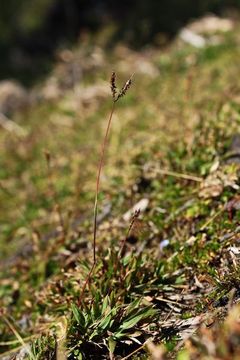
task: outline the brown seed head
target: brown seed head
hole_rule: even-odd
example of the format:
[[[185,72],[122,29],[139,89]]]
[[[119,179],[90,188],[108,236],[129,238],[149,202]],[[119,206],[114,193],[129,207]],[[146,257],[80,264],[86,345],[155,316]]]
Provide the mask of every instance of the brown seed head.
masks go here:
[[[44,150],[44,154],[46,161],[49,167],[51,160],[51,154],[48,150]]]
[[[116,73],[114,72],[112,72],[111,80],[110,81],[112,96],[114,101],[116,101],[117,93],[116,78]]]
[[[120,91],[115,101],[118,101],[121,97],[125,96],[125,95],[131,86],[132,82],[132,81],[131,77],[130,79],[128,79]]]

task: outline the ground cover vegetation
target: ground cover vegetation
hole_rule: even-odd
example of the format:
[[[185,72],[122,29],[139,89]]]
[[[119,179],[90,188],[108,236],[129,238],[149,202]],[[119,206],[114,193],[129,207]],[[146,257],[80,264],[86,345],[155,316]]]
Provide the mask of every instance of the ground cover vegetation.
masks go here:
[[[240,146],[239,29],[237,24],[234,30],[220,36],[221,41],[210,43],[202,48],[194,48],[176,39],[170,47],[160,50],[150,49],[137,53],[119,45],[104,55],[100,66],[83,74],[81,86],[76,85],[56,99],[36,104],[24,112],[16,114],[14,120],[22,126],[23,133],[0,131],[1,156],[0,160],[1,246],[0,291],[1,299],[0,347],[2,359],[13,359],[17,356],[28,359],[211,359],[238,359],[240,350],[239,304],[240,284],[239,261],[239,178]],[[116,101],[116,86],[120,87],[131,77],[133,83],[126,93],[115,102],[110,132],[106,135],[106,123],[112,106],[111,89]],[[93,243],[93,212],[97,171],[101,174],[95,209],[96,244]],[[99,55],[99,48],[88,40],[85,45],[85,53]],[[102,166],[98,164],[104,137],[106,141]],[[113,69],[118,74],[109,81]]]

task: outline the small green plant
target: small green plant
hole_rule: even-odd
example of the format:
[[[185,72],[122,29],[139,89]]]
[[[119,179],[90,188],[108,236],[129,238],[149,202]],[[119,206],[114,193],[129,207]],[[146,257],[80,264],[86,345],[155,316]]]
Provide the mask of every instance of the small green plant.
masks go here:
[[[85,306],[84,310],[80,310],[75,304],[72,304],[72,317],[71,324],[69,328],[68,340],[69,354],[77,356],[86,354],[88,348],[92,348],[91,353],[96,355],[100,352],[109,352],[110,356],[113,355],[115,349],[118,343],[127,341],[138,343],[137,339],[144,331],[141,327],[156,315],[157,311],[150,306],[143,305],[141,299],[137,299],[126,305],[120,304],[117,300],[116,294],[112,293],[108,297],[108,294],[101,302],[97,293],[94,301],[91,305]]]

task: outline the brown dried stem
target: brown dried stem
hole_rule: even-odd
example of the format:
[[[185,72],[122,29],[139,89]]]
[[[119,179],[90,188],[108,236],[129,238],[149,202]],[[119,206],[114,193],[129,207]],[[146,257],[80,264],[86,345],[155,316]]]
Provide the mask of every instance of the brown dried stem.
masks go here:
[[[140,213],[140,209],[139,209],[135,211],[131,218],[130,225],[129,225],[127,233],[122,243],[121,247],[119,251],[119,253],[118,255],[120,259],[122,255],[125,248],[126,242],[134,226],[136,221],[139,217]]]
[[[98,166],[96,184],[95,198],[94,207],[93,242],[93,262],[92,266],[84,283],[79,299],[79,305],[82,304],[82,300],[86,287],[89,283],[93,272],[96,265],[96,250],[97,228],[98,202],[100,185],[101,174],[104,163],[104,158],[107,146],[112,119],[114,112],[116,103],[120,98],[124,96],[130,87],[132,82],[131,78],[128,80],[117,95],[116,76],[115,72],[113,72],[110,81],[111,90],[113,99],[112,106],[109,117],[102,145],[101,150],[100,158]]]
[[[94,264],[96,261],[96,247],[97,227],[97,223],[98,203],[99,191],[101,172],[102,172],[104,157],[107,145],[108,138],[113,115],[115,107],[115,102],[113,102],[112,108],[110,114],[106,130],[102,146],[100,159],[98,169],[96,184],[95,200],[94,207],[94,221],[93,242],[93,258]]]
[[[102,145],[100,158],[98,167],[96,183],[95,199],[94,206],[94,216],[93,237],[93,262],[92,266],[84,283],[79,299],[79,306],[82,302],[82,298],[84,294],[87,285],[89,284],[91,276],[96,264],[96,250],[97,228],[97,224],[98,206],[98,202],[100,183],[100,179],[103,166],[105,153],[106,151],[108,138],[115,106],[115,102],[114,100],[112,106],[108,121],[107,126]]]

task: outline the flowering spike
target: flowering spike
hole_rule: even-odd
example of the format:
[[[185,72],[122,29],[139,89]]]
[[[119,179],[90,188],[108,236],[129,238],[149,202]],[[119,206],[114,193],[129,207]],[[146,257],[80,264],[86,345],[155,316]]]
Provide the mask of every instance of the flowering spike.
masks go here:
[[[116,78],[116,73],[114,72],[112,72],[110,83],[111,85],[111,90],[114,103],[116,101],[117,93]]]

